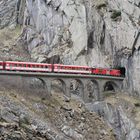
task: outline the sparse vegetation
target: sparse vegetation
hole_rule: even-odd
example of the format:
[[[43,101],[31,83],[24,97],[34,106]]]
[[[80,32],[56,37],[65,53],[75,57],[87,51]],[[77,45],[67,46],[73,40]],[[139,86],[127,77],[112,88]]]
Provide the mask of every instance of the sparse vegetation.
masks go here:
[[[96,6],[98,10],[99,9],[100,9],[104,7],[107,7],[107,4],[106,3],[102,3]]]
[[[72,137],[71,139],[75,140],[80,139],[98,139],[102,138],[104,140],[115,140],[112,129],[108,127],[108,126],[96,113],[92,113],[85,109],[84,104],[82,107],[80,102],[72,98],[69,103],[64,101],[63,95],[58,93],[53,92],[53,93],[50,99],[43,100],[39,97],[31,95],[25,96],[28,93],[24,93],[23,92],[24,96],[16,92],[12,91],[12,93],[17,94],[17,98],[14,98],[10,91],[4,90],[6,91],[0,92],[0,100],[1,104],[0,107],[2,112],[7,112],[1,114],[0,122],[0,126],[3,130],[0,134],[0,139],[20,139],[24,140],[29,139],[41,140],[53,138],[54,140],[59,134],[63,139],[67,139],[67,137]],[[74,135],[70,135],[72,131]],[[83,130],[86,133],[82,133]],[[6,110],[5,105],[8,109]],[[10,124],[9,120],[12,122]],[[67,133],[65,130],[66,127]]]
[[[115,93],[114,91],[107,91],[103,93],[104,98],[105,97],[109,97],[116,94]]]
[[[133,104],[137,107],[140,107],[140,102],[138,102],[136,103]]]
[[[111,16],[111,18],[115,20],[117,18],[121,16],[121,11],[117,10],[113,10]]]

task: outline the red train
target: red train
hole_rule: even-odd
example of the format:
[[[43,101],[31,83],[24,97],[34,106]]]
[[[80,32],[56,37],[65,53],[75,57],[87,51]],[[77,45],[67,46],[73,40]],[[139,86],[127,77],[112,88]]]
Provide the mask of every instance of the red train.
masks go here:
[[[0,61],[0,70],[14,71],[18,71],[35,72],[50,72],[61,73],[78,74],[87,74],[102,75],[119,76],[123,76],[120,69],[115,69],[99,68],[94,68],[86,66],[67,65],[57,64],[52,64],[40,63],[24,62],[8,61]]]

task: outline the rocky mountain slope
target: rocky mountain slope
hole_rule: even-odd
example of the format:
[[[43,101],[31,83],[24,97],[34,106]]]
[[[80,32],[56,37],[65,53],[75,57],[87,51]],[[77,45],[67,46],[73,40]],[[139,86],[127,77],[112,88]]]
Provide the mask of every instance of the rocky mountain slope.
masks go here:
[[[112,95],[106,96],[105,100],[102,102],[96,102],[92,104],[88,104],[86,105],[88,109],[99,114],[101,116],[110,124],[114,131],[116,139],[119,140],[139,140],[140,138],[140,122],[139,118],[140,108],[140,100],[136,98],[131,97],[125,94],[126,93],[121,94],[117,93],[116,95],[112,94]]]
[[[57,94],[54,92],[53,96],[49,99],[45,99],[31,95],[27,95],[26,93],[22,93],[22,95],[15,91],[10,91],[2,90],[0,93],[0,140],[115,140],[115,138],[112,129],[108,127],[107,123],[103,122],[105,121],[95,113],[89,112],[82,103],[73,99],[69,102],[65,102],[63,97],[61,93]]]

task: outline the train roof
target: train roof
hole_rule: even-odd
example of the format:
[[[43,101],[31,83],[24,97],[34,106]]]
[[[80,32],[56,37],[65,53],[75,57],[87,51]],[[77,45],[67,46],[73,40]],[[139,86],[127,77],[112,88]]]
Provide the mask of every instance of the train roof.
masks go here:
[[[51,65],[53,64],[43,63],[31,62],[26,62],[14,61],[4,61],[7,63],[11,63],[24,64],[31,64],[44,65]]]
[[[63,66],[67,67],[65,66],[72,67],[77,67],[88,68],[92,68],[88,66],[84,66],[74,65],[69,65],[59,64],[55,64],[54,65],[59,66]]]

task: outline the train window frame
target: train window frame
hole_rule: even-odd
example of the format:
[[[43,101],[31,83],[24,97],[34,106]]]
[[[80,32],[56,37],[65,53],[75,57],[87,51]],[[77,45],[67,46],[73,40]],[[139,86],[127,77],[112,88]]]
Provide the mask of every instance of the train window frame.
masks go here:
[[[18,65],[13,63],[12,66],[14,67],[18,67]]]
[[[18,67],[23,67],[23,65],[22,64],[18,64]]]
[[[98,69],[99,74],[102,73],[103,70],[102,69]]]
[[[32,64],[32,68],[35,68],[35,66],[36,65]]]
[[[47,65],[45,65],[45,68],[49,68],[49,66]]]

